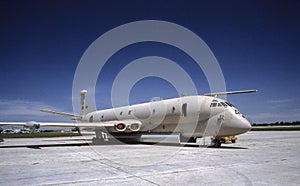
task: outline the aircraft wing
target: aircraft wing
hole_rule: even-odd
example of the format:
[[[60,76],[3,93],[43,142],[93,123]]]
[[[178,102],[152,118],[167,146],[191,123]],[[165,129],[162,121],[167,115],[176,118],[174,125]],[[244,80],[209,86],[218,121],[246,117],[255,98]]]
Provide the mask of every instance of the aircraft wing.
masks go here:
[[[223,92],[211,93],[203,94],[204,96],[208,96],[217,97],[221,95],[236,94],[248,93],[257,92],[257,90],[253,89],[251,90],[247,90],[235,91]]]
[[[126,120],[115,120],[104,122],[82,122],[76,123],[56,122],[38,122],[34,121],[24,122],[0,122],[0,126],[21,126],[34,129],[38,129],[41,127],[53,127],[74,128],[94,128],[92,129],[100,128],[111,127],[115,127],[118,132],[122,132],[128,129],[133,132],[135,132],[139,130],[142,124],[139,120],[128,119]]]
[[[81,116],[70,113],[62,112],[55,111],[44,109],[39,110],[42,112],[49,113],[53,114],[58,115],[64,116],[71,117],[71,119],[76,120],[76,119],[80,119],[81,117]]]
[[[85,127],[89,127],[93,128],[102,127],[114,127],[116,122],[103,122],[95,123],[97,122],[91,123],[88,122],[84,123],[76,123],[58,122],[42,122],[30,121],[28,122],[0,122],[0,126],[20,126],[32,128],[36,128],[37,129],[41,127],[62,127],[66,128]]]

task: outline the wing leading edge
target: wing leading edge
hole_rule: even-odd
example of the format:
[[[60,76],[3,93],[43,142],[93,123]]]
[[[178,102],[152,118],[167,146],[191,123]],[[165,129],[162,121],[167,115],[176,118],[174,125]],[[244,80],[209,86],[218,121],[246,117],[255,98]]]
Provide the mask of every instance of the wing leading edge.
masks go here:
[[[41,127],[62,127],[66,128],[83,127],[99,128],[104,127],[114,127],[116,122],[117,121],[107,122],[88,123],[74,123],[56,122],[42,122],[31,121],[27,122],[0,122],[0,126],[17,126],[32,127],[35,125]]]
[[[236,94],[248,93],[257,92],[257,90],[253,89],[249,90],[245,90],[235,91],[222,92],[212,93],[203,94],[204,96],[208,96],[217,97],[221,95]]]
[[[24,122],[0,122],[0,126],[21,126],[35,129],[39,129],[41,127],[54,127],[73,128],[90,128],[94,129],[101,128],[107,128],[114,127],[118,132],[122,132],[127,131],[134,132],[139,131],[140,128],[142,124],[141,121],[137,120],[127,119],[129,120],[116,120],[104,122],[84,122],[76,123],[56,122],[38,122],[34,121]]]

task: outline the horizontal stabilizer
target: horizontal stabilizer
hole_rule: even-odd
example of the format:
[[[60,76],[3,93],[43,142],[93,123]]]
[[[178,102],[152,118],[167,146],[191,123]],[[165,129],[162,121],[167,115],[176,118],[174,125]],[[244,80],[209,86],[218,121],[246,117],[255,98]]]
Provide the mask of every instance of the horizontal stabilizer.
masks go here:
[[[208,96],[217,97],[221,95],[236,94],[248,93],[257,92],[257,90],[253,89],[251,90],[247,90],[235,91],[221,92],[213,93],[203,94],[204,96]]]

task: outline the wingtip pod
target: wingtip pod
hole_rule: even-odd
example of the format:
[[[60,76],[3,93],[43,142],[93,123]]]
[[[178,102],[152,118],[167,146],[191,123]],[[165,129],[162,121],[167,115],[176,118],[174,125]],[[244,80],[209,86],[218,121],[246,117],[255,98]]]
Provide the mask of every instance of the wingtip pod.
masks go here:
[[[26,123],[25,127],[35,130],[39,129],[41,125],[35,121],[30,121],[26,122]]]

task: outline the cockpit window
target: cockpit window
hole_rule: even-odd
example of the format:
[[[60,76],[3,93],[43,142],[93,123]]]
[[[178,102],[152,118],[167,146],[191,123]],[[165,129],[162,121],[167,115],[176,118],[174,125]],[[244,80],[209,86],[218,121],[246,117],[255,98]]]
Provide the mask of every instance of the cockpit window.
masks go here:
[[[231,107],[234,107],[234,105],[228,102],[224,102]]]
[[[210,103],[210,107],[223,107],[227,108],[228,106],[233,107],[233,108],[235,112],[235,114],[241,115],[241,114],[235,107],[235,106],[228,102],[218,102],[217,100],[213,100],[211,104]]]
[[[216,107],[217,105],[217,103],[211,103],[210,107]]]
[[[210,106],[211,107],[225,107],[226,109],[227,105],[227,104],[223,102],[219,102],[219,103],[214,101],[217,101],[215,100],[214,99]]]
[[[227,107],[227,104],[223,102],[220,103],[225,107]]]

